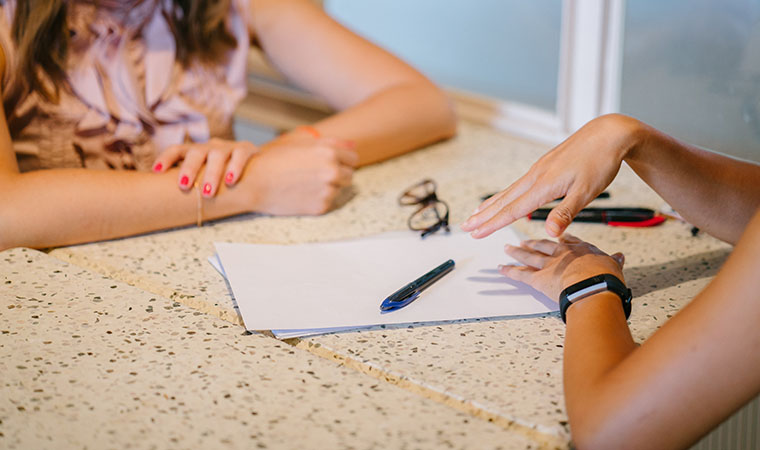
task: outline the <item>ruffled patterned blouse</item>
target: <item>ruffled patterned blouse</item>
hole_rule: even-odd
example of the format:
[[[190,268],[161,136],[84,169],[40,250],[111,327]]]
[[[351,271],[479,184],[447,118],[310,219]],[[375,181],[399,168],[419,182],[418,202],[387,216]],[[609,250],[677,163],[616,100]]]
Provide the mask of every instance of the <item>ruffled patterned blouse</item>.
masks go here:
[[[7,59],[2,85],[6,116],[21,171],[47,168],[80,167],[149,170],[157,155],[170,145],[187,142],[205,142],[211,137],[233,139],[232,126],[233,111],[246,93],[246,62],[250,41],[245,19],[247,14],[245,0],[233,0],[227,26],[238,43],[225,64],[213,67],[196,64],[184,69],[175,58],[176,42],[163,12],[172,5],[172,0],[99,0],[97,9],[91,0],[69,0],[68,23],[71,30],[67,75],[71,91],[60,90],[60,102],[53,104],[34,92],[21,100],[11,97],[17,56],[11,32],[16,0],[0,1],[0,43]]]

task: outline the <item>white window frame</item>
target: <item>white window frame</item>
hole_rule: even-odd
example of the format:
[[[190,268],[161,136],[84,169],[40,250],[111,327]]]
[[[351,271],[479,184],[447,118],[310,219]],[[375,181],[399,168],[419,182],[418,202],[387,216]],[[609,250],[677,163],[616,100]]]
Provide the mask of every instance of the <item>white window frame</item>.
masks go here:
[[[625,0],[564,0],[562,8],[561,36],[556,108],[553,112],[517,102],[501,101],[476,96],[471,93],[453,91],[452,95],[456,100],[462,117],[484,123],[507,132],[552,145],[556,145],[588,121],[602,114],[619,111],[620,83],[625,4]]]

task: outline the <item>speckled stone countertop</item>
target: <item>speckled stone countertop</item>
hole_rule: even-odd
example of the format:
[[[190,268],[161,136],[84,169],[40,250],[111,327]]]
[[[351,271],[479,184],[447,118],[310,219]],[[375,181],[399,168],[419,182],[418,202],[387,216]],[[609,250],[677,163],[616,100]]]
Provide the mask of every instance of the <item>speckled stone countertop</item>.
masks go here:
[[[282,367],[293,363],[283,355],[282,347],[294,352],[302,366],[303,360],[339,363],[345,372],[387,389],[391,383],[407,393],[471,418],[470,423],[454,425],[452,429],[472,437],[473,442],[451,443],[455,447],[483,448],[473,437],[479,432],[470,426],[475,422],[489,423],[510,434],[508,442],[519,448],[567,447],[569,439],[561,387],[561,364],[564,327],[556,314],[534,317],[388,327],[280,342],[260,335],[241,337],[243,328],[226,283],[205,259],[213,253],[213,241],[263,243],[296,243],[334,240],[405,229],[410,210],[397,205],[397,196],[408,186],[428,176],[438,182],[438,195],[450,204],[452,224],[464,220],[485,194],[499,190],[524,173],[547,148],[464,123],[455,139],[356,172],[353,197],[341,208],[322,217],[280,218],[250,215],[215,222],[200,228],[190,227],[113,241],[55,249],[49,255],[100,274],[109,279],[130,284],[156,298],[167,299],[190,315],[185,306],[229,322],[232,335],[216,334],[208,340],[216,345],[244,345],[247,338],[265,341],[260,351],[266,353],[269,345],[280,347],[272,355]],[[635,338],[642,340],[687,302],[710,280],[730,252],[730,247],[705,235],[691,236],[688,225],[671,221],[659,227],[648,229],[617,228],[591,224],[574,224],[569,231],[609,252],[623,251],[627,258],[625,276],[635,295],[631,326]],[[610,189],[611,199],[597,200],[597,204],[662,207],[662,201],[625,166]],[[543,222],[520,221],[514,226],[526,236],[543,237]],[[155,320],[155,332],[171,334],[178,325],[170,320]],[[403,446],[388,442],[387,447],[441,447],[439,442],[410,440]],[[222,321],[201,314],[192,320],[221,327]],[[330,411],[329,402],[318,405],[324,411]],[[432,425],[437,420],[432,416],[424,423]],[[496,440],[484,446],[496,447]]]
[[[33,250],[17,249],[0,253],[0,374],[0,447],[9,449],[120,448],[370,448],[536,448],[528,437],[454,409],[261,334],[244,334],[240,327],[182,305],[69,264]]]

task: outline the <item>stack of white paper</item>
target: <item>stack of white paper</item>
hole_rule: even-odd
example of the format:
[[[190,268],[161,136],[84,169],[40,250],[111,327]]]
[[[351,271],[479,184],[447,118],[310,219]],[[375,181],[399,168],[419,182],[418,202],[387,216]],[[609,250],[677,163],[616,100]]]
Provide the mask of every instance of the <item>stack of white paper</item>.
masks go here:
[[[528,286],[509,279],[498,273],[497,264],[515,262],[503,253],[504,243],[516,244],[520,240],[508,227],[483,240],[475,240],[465,233],[440,234],[421,239],[416,233],[398,232],[358,240],[311,244],[283,245],[215,243],[217,255],[227,277],[247,330],[272,330],[277,337],[296,337],[384,324],[395,324],[538,314],[557,310],[557,304]],[[456,261],[456,268],[423,292],[413,303],[402,309],[382,314],[378,306],[387,296],[448,259]]]

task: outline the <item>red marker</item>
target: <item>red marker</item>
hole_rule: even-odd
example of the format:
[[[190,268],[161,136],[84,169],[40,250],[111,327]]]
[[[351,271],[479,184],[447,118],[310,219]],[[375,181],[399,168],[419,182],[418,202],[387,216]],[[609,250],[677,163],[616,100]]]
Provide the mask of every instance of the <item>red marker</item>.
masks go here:
[[[604,223],[611,226],[640,227],[647,227],[659,225],[665,221],[665,217],[656,214],[653,210],[645,208],[618,208],[610,207],[608,208],[586,208],[581,210],[572,221],[577,222],[583,222]],[[551,210],[550,208],[541,208],[528,215],[528,218],[532,220],[546,220]]]

